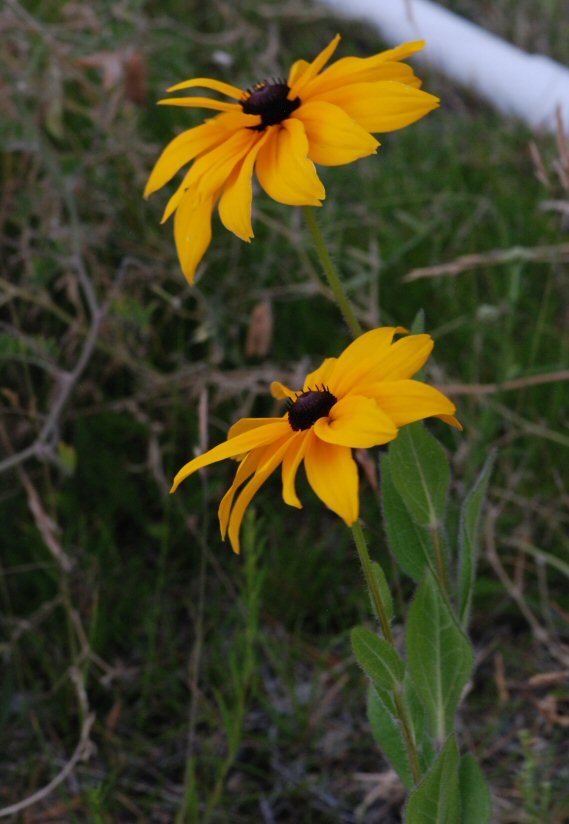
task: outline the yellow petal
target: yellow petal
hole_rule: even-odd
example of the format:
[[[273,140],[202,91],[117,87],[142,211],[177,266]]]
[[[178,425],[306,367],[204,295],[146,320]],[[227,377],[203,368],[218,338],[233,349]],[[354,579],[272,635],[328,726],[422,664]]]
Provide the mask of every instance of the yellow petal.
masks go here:
[[[220,503],[218,510],[218,515],[222,540],[226,539],[225,538],[230,511],[236,493],[238,489],[253,473],[257,468],[264,454],[266,447],[251,451],[240,463],[235,476],[233,482],[225,494]]]
[[[328,378],[328,384],[331,392],[338,398],[342,397],[366,380],[374,371],[388,352],[392,343],[394,335],[408,331],[402,327],[381,327],[363,334],[354,340],[343,352],[337,360],[332,373]],[[370,380],[379,380],[374,375]]]
[[[219,212],[220,218],[225,227],[243,240],[249,242],[253,235],[251,220],[252,200],[253,196],[252,187],[252,178],[253,168],[259,151],[269,136],[266,132],[253,146],[242,160],[234,169],[226,183],[219,204]]]
[[[163,224],[179,206],[183,199],[187,197],[193,201],[203,200],[212,196],[214,192],[221,189],[241,160],[258,138],[255,133],[243,128],[232,133],[227,131],[224,138],[208,152],[202,154],[189,169],[175,192],[168,201],[161,220]],[[222,115],[219,119],[226,117]]]
[[[301,59],[294,62],[289,72],[287,83],[289,88],[292,87],[296,80],[298,80],[308,67],[310,65],[309,62],[303,59]]]
[[[222,443],[184,465],[176,475],[170,492],[174,492],[182,481],[198,470],[213,463],[245,453],[278,440],[291,432],[291,428],[286,421],[279,419],[278,423],[270,423],[263,427],[258,427],[238,435]]]
[[[210,149],[227,138],[225,130],[219,126],[215,118],[201,125],[180,134],[167,145],[157,161],[151,173],[145,188],[144,197],[148,197],[152,193],[166,184],[181,167],[187,164],[201,153]]]
[[[283,482],[283,501],[290,506],[294,506],[298,509],[302,509],[302,505],[299,500],[297,495],[295,486],[296,474],[304,456],[308,442],[308,432],[295,432],[289,443],[288,447],[284,455],[283,460],[282,476]]]
[[[397,429],[390,417],[381,410],[376,402],[370,398],[356,395],[351,395],[339,401],[331,408],[328,417],[319,418],[314,425],[313,430],[317,437],[329,443],[356,448],[367,448],[386,443],[394,439],[397,434]]]
[[[395,342],[387,351],[373,373],[369,375],[369,382],[382,381],[392,381],[410,378],[420,370],[427,360],[433,349],[434,342],[430,335],[426,334],[411,335]]]
[[[267,141],[260,150],[257,158],[256,171],[260,183],[270,197],[279,202],[289,205],[306,205],[321,206],[320,202],[325,196],[325,191],[312,162],[308,157],[308,140],[302,123],[298,120],[288,119],[279,126],[271,127]]]
[[[303,103],[312,102],[330,91],[357,83],[371,83],[379,81],[395,81],[418,88],[421,86],[421,81],[415,74],[412,68],[405,63],[387,62],[376,58],[360,58],[350,57],[339,60],[311,81],[303,92]]]
[[[276,381],[271,383],[270,388],[271,393],[274,398],[279,400],[287,398],[296,399],[297,393],[290,389],[280,382]]]
[[[437,415],[437,417],[444,422],[452,426],[460,431],[463,431],[464,427],[456,417],[452,415]]]
[[[348,57],[340,59],[327,68],[310,82],[305,90],[303,99],[307,100],[318,94],[342,85],[361,82],[373,82],[378,80],[395,79],[414,84],[416,79],[410,66],[401,65],[401,72],[397,72],[398,61],[405,59],[425,46],[425,41],[414,41],[390,50],[384,51],[366,58]]]
[[[334,53],[340,41],[341,37],[338,33],[336,36],[308,66],[304,70],[294,82],[288,95],[289,99],[293,99],[302,93],[302,91],[309,81],[318,74],[330,59]]]
[[[370,132],[387,132],[402,128],[421,118],[439,105],[439,99],[428,93],[396,81],[380,81],[372,83],[358,83],[340,87],[322,94],[323,99],[341,108],[363,128]]]
[[[177,252],[182,271],[191,285],[194,281],[196,270],[211,241],[211,216],[214,203],[212,198],[198,202],[188,193],[182,199],[175,213],[174,228],[174,234]]]
[[[308,445],[309,437],[309,432],[298,432],[291,441],[283,459],[282,469],[283,499],[287,504],[302,509],[302,505],[296,493],[295,485],[295,481],[298,468],[304,457]]]
[[[452,416],[456,409],[456,405],[438,390],[422,382],[407,379],[405,380],[383,381],[366,387],[366,395],[376,401],[381,408],[397,427],[432,416]]]
[[[176,97],[174,98],[164,99],[157,101],[157,105],[173,106],[178,107],[194,107],[203,108],[226,112],[240,111],[241,107],[238,104],[201,97]]]
[[[253,147],[260,137],[260,133],[246,129],[240,129],[231,135],[222,143],[207,153],[202,155],[194,162],[185,179],[185,186],[194,190],[197,196],[204,198],[209,196],[213,192],[221,189],[226,183],[237,164]]]
[[[174,237],[179,260],[182,271],[189,283],[193,285],[197,269],[205,254],[211,242],[212,234],[212,227],[211,222],[213,209],[219,196],[219,191],[203,199],[196,199],[194,192],[188,191],[183,196],[174,216]]]
[[[186,195],[191,201],[192,195],[188,192],[188,188],[186,184],[191,171],[191,169],[187,171],[178,187],[167,203],[161,219],[161,223],[165,223],[176,210]]]
[[[357,82],[358,77],[353,74],[355,66],[364,71],[374,67],[380,67],[385,64],[390,63],[396,63],[406,59],[424,48],[426,44],[426,40],[416,40],[407,42],[391,49],[380,52],[367,58],[359,58],[349,57],[338,60],[324,71],[321,76],[331,76],[343,82]]]
[[[362,128],[340,108],[324,101],[313,101],[303,105],[293,114],[293,118],[299,119],[304,124],[309,144],[309,157],[316,164],[331,166],[346,164],[365,156],[375,153],[380,143]]]
[[[304,462],[308,480],[313,490],[323,503],[343,519],[349,527],[358,519],[359,514],[358,477],[357,466],[352,457],[350,448],[327,443],[319,439],[311,430]]]
[[[278,466],[281,462],[288,447],[288,436],[273,445],[273,453],[270,458],[260,465],[253,477],[242,490],[232,509],[229,521],[228,535],[234,552],[239,555],[240,547],[239,532],[244,514],[252,499],[261,486]]]
[[[414,41],[409,41],[386,51],[382,52],[381,55],[386,61],[398,61],[403,60],[421,50],[426,46],[426,41],[422,39]]]
[[[208,124],[214,124],[219,130],[219,141],[208,148],[213,148],[231,137],[237,130],[248,130],[259,122],[260,118],[255,115],[248,115],[241,112],[234,112],[221,114],[205,122]],[[178,206],[184,194],[195,177],[195,172],[192,172],[192,167],[187,172],[175,193],[171,197],[165,209],[161,222],[163,223],[168,219]]]
[[[282,422],[282,417],[262,417],[260,418],[242,418],[230,427],[227,436],[227,440],[231,439],[245,432],[247,432],[270,423],[278,423]]]
[[[242,89],[215,79],[205,78],[195,78],[181,82],[166,89],[169,93],[193,87],[198,87],[211,89],[233,98],[239,100],[243,97],[244,93]]]
[[[326,386],[337,362],[337,358],[326,358],[320,366],[315,370],[307,375],[304,382],[303,391],[307,391],[310,389],[316,389],[317,386]]]
[[[261,120],[260,115],[253,115],[244,113],[240,108],[238,111],[225,112],[215,116],[209,122],[216,122],[219,126],[224,128],[226,131],[233,132],[239,129],[251,129],[260,124]]]

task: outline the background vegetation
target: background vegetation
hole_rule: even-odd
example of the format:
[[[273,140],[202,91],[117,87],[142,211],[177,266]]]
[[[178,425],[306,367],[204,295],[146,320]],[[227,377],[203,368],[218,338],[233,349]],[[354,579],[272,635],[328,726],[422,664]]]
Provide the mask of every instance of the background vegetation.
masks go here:
[[[285,71],[292,59],[315,54],[338,29],[343,32],[342,54],[372,54],[382,46],[368,26],[330,19],[328,11],[305,3],[148,0],[84,3],[53,0],[6,0],[0,8],[0,181],[0,470],[1,576],[0,803],[7,807],[38,791],[41,799],[12,820],[115,822],[399,822],[403,790],[371,742],[364,709],[365,680],[349,653],[349,628],[370,617],[350,533],[302,487],[303,513],[284,509],[276,481],[266,486],[247,525],[244,555],[238,559],[219,541],[215,512],[233,469],[220,464],[168,497],[169,480],[194,451],[223,439],[229,423],[244,414],[272,414],[266,387],[273,378],[294,381],[322,357],[338,352],[349,340],[309,253],[299,213],[260,196],[256,202],[256,239],[249,247],[218,227],[197,286],[190,290],[178,270],[170,226],[159,226],[163,197],[142,201],[143,184],[162,145],[200,116],[153,106],[165,87],[186,77],[207,75],[244,85]],[[567,731],[569,725],[567,428],[569,146],[506,121],[439,76],[429,76],[425,88],[443,97],[443,108],[410,129],[384,137],[380,155],[345,168],[322,170],[328,194],[321,216],[334,253],[358,299],[362,322],[410,324],[421,307],[438,346],[428,376],[456,399],[466,432],[459,436],[434,423],[452,458],[456,499],[471,483],[491,448],[499,449],[483,526],[484,549],[472,623],[478,664],[462,714],[462,734],[492,782],[496,822],[569,822]],[[446,4],[524,47],[569,63],[569,7],[561,0],[458,0]],[[363,517],[403,612],[409,587],[387,556],[377,500],[376,455],[363,456]]]

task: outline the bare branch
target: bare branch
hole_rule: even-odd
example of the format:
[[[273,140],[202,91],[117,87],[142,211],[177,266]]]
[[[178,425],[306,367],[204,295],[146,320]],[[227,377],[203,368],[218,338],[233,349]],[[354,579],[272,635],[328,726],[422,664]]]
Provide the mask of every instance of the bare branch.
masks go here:
[[[9,456],[0,463],[0,473],[23,463],[32,457],[43,457],[51,453],[50,443],[59,429],[61,416],[65,406],[91,358],[95,350],[101,324],[108,311],[115,291],[119,288],[128,268],[133,262],[132,258],[127,257],[122,261],[108,296],[102,306],[97,306],[92,287],[87,287],[88,301],[90,305],[96,306],[93,310],[92,321],[78,359],[72,371],[59,370],[57,379],[58,385],[56,389],[55,400],[36,440],[29,446],[19,452]],[[78,270],[82,273],[80,277],[82,285],[91,282],[89,277],[81,262]]]
[[[481,254],[472,254],[461,256],[455,260],[441,265],[413,269],[403,278],[403,282],[411,282],[419,279],[446,276],[455,276],[471,269],[487,266],[500,265],[522,262],[569,262],[569,243],[554,245],[547,245],[530,248],[524,247],[513,247],[509,249],[500,249]]]
[[[53,779],[46,785],[28,797],[16,803],[0,809],[0,818],[4,817],[13,816],[43,800],[72,773],[78,763],[89,759],[94,750],[94,745],[90,739],[90,733],[95,720],[95,715],[88,712],[87,698],[85,692],[83,674],[75,667],[71,667],[69,673],[70,679],[74,685],[81,713],[83,719],[78,743],[70,759]]]
[[[513,379],[499,383],[481,384],[447,384],[443,385],[437,384],[439,389],[449,395],[488,395],[500,392],[526,388],[532,386],[542,385],[552,383],[569,381],[569,370],[555,371],[557,372],[539,374]]]

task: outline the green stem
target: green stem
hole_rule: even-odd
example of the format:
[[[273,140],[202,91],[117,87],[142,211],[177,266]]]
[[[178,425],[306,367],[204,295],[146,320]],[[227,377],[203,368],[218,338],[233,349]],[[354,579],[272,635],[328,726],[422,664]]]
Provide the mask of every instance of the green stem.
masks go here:
[[[303,207],[304,217],[318,257],[339,308],[354,337],[361,335],[363,331],[345,291],[336,268],[330,256],[312,207]],[[390,623],[377,580],[373,572],[372,564],[361,525],[358,521],[351,527],[369,593],[385,639],[395,650],[395,645]],[[395,690],[394,695],[395,710],[400,723],[415,785],[420,781],[421,773],[416,746],[406,709],[400,694]]]
[[[421,778],[421,772],[414,738],[411,729],[406,711],[401,697],[398,692],[394,692],[394,697],[396,710],[401,726],[404,738],[414,783],[418,784]]]
[[[354,337],[361,335],[363,330],[355,314],[354,310],[342,284],[336,268],[331,258],[314,213],[314,207],[304,206],[303,211],[304,217],[312,239],[316,252],[325,274],[329,285],[334,295],[337,304]]]
[[[392,646],[394,646],[394,640],[390,624],[377,581],[372,569],[371,562],[366,542],[360,522],[358,520],[352,527],[352,531],[369,592],[386,641]]]
[[[376,578],[374,575],[367,545],[360,522],[358,520],[352,527],[352,531],[368,589],[386,641],[395,649],[394,639],[387,613]],[[421,773],[416,746],[406,709],[399,693],[395,690],[394,698],[396,713],[400,722],[415,785],[420,781]]]

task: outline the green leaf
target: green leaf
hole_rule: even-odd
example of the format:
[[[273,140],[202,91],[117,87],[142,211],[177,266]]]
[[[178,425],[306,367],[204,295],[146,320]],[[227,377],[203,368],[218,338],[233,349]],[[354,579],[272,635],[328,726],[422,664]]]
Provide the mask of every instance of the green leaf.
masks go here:
[[[485,498],[489,480],[493,467],[496,455],[495,450],[489,455],[481,472],[474,486],[464,501],[461,510],[459,534],[459,578],[460,618],[461,624],[465,629],[468,625],[475,578],[478,550],[478,541],[480,517]]]
[[[378,586],[389,622],[392,622],[394,615],[393,601],[389,586],[382,568],[378,562],[371,562],[372,572]],[[373,599],[372,600],[372,608],[374,608]]]
[[[394,484],[415,522],[421,526],[435,527],[443,520],[450,478],[450,470],[448,460],[444,449],[434,437],[419,422],[403,426],[396,440],[389,447],[390,467]]]
[[[405,818],[406,824],[457,824],[461,821],[460,814],[460,802],[458,776],[459,754],[454,735],[450,735],[447,740],[435,763],[410,797],[406,807],[406,813]]]
[[[357,627],[352,630],[351,636],[352,648],[358,662],[364,671],[376,686],[389,690],[396,689],[403,679],[404,675],[404,664],[395,649],[386,641],[367,628]]]
[[[435,749],[434,744],[429,727],[430,726],[426,711],[418,695],[415,687],[408,673],[406,673],[403,686],[403,702],[408,711],[409,716],[418,753],[419,761],[422,772],[426,772],[430,767],[434,760],[435,756]]]
[[[488,786],[481,770],[473,755],[467,754],[461,758],[459,770],[459,781],[461,804],[461,824],[489,824],[491,813],[491,798]]]
[[[431,548],[427,531],[423,528],[416,525],[394,484],[391,469],[391,456],[384,453],[381,457],[381,487],[383,520],[389,546],[402,570],[414,580],[418,582],[422,580],[430,561]]]
[[[406,643],[409,668],[415,688],[427,711],[430,720],[432,733],[441,743],[453,728],[454,717],[463,689],[469,678],[473,664],[473,655],[471,645],[458,624],[452,611],[431,575],[427,575],[419,587],[409,612],[406,631]]]
[[[421,334],[425,332],[425,312],[423,308],[418,310],[412,323],[410,329],[411,334],[415,335],[417,334]]]
[[[391,765],[396,771],[404,786],[409,790],[413,785],[413,775],[400,725],[389,705],[390,698],[370,685],[368,692],[367,713],[374,738]]]

